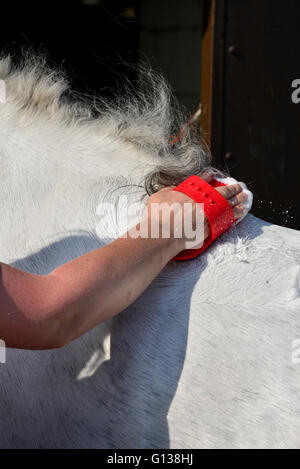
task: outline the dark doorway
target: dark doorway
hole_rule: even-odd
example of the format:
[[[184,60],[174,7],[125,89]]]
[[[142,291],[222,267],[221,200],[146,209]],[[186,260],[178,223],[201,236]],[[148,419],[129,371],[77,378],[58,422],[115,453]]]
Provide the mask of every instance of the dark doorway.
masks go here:
[[[70,1],[62,0],[52,0],[38,2],[28,1],[16,3],[8,1],[2,2],[1,9],[0,48],[2,53],[6,51],[16,55],[20,52],[21,48],[33,48],[34,52],[42,51],[46,52],[49,62],[56,66],[63,66],[72,80],[73,87],[84,92],[99,92],[109,97],[120,80],[126,75],[130,79],[134,77],[134,67],[126,67],[127,63],[134,64],[138,59],[139,36],[139,0],[74,0]]]
[[[209,4],[214,8],[214,68],[212,84],[214,97],[212,104],[211,142],[214,155],[223,167],[228,168],[234,177],[246,182],[254,193],[254,205],[252,211],[257,216],[274,223],[291,228],[300,229],[300,199],[298,194],[300,165],[300,135],[299,131],[300,113],[300,105],[292,102],[292,81],[300,78],[300,32],[299,28],[300,14],[300,2],[296,0],[289,0],[283,4],[280,0],[218,0]]]

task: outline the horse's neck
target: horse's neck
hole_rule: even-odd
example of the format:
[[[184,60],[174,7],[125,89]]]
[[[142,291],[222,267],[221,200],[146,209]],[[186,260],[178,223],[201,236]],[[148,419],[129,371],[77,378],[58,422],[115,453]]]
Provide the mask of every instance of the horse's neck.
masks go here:
[[[0,207],[2,222],[0,226],[0,260],[11,263],[18,261],[18,265],[27,270],[33,269],[37,272],[42,273],[109,240],[97,235],[96,227],[102,224],[96,212],[106,188],[114,189],[121,181],[113,182],[116,174],[129,175],[137,170],[135,182],[139,182],[139,176],[145,169],[141,162],[137,162],[138,153],[131,147],[121,143],[98,129],[98,135],[93,127],[80,129],[63,128],[55,122],[43,119],[30,121],[26,126],[16,118],[14,123],[12,111],[8,120],[0,109],[0,120],[1,124],[0,141],[1,192]],[[28,257],[39,254],[34,263]]]

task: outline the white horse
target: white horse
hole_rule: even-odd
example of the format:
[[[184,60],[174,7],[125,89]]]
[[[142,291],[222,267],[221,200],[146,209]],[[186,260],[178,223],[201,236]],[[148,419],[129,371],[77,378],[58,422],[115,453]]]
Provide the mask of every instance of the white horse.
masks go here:
[[[6,364],[0,364],[0,448],[7,448],[285,448],[300,447],[300,233],[248,215],[236,228],[225,234],[197,259],[184,262],[170,262],[137,301],[120,314],[61,349],[46,351],[6,350]],[[104,244],[116,236],[116,214],[112,212],[110,230],[103,230],[97,209],[102,201],[112,200],[117,205],[118,195],[127,194],[133,202],[146,194],[144,180],[150,171],[153,184],[178,175],[183,179],[195,170],[195,161],[201,170],[208,162],[201,147],[186,138],[172,151],[168,146],[172,114],[167,86],[152,75],[152,90],[117,103],[115,107],[99,102],[100,115],[93,117],[90,103],[70,102],[65,93],[67,84],[40,61],[27,61],[19,68],[12,67],[8,58],[0,61],[0,77],[6,85],[6,102],[0,105],[0,165],[1,187],[0,260],[28,271],[44,274],[69,260]],[[165,169],[155,173],[158,164]]]

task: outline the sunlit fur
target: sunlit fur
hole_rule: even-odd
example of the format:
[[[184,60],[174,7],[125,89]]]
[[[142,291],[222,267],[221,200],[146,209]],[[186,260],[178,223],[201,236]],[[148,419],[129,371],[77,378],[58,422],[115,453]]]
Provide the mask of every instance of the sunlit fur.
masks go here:
[[[225,234],[198,258],[187,262],[170,262],[137,301],[123,312],[62,349],[36,352],[7,349],[6,364],[0,364],[0,448],[192,448],[299,447],[300,421],[300,366],[297,362],[297,342],[300,337],[300,266],[300,236],[298,231],[282,228],[249,215],[235,229]],[[0,79],[5,80],[8,101],[0,106],[0,167],[1,185],[0,260],[29,271],[44,274],[71,259],[111,241],[116,235],[117,220],[112,210],[109,230],[105,230],[96,209],[105,201],[111,201],[116,207],[118,195],[125,194],[134,202],[171,182],[177,183],[192,173],[199,174],[212,163],[209,154],[201,142],[195,142],[189,134],[175,147],[170,146],[169,138],[179,130],[185,120],[163,78],[146,68],[141,68],[139,83],[128,84],[113,102],[71,94],[65,76],[48,68],[43,57],[25,57],[21,64],[14,67],[8,57],[0,61]]]

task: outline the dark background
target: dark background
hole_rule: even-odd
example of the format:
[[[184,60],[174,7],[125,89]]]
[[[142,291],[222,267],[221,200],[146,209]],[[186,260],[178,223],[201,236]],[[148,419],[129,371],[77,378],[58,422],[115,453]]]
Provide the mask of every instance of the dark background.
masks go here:
[[[294,79],[300,78],[300,0],[288,0],[284,2],[277,0],[226,0],[225,4],[224,17],[224,50],[222,137],[220,144],[222,157],[230,157],[226,160],[230,171],[235,177],[248,182],[249,187],[254,193],[253,213],[259,217],[280,225],[300,230],[300,208],[299,185],[300,163],[300,104],[294,104],[291,99],[293,89],[291,85]]]
[[[73,88],[85,92],[98,92],[110,96],[122,74],[134,75],[133,70],[122,65],[122,60],[131,63],[137,61],[139,42],[139,30],[138,11],[139,1],[130,1],[112,0],[93,2],[74,0],[70,1],[58,0],[36,2],[26,1],[21,3],[7,2],[5,8],[5,19],[1,17],[0,40],[1,51],[7,51],[13,54],[18,54],[21,48],[32,48],[36,51],[42,51],[47,53],[50,64],[61,66],[66,70],[71,79]]]
[[[215,50],[222,51],[215,58],[214,82],[219,88],[214,118],[219,130],[217,135],[212,132],[212,149],[216,165],[224,169],[229,169],[232,176],[247,183],[255,195],[252,213],[266,220],[284,226],[300,229],[300,200],[298,192],[300,134],[299,136],[300,107],[291,102],[291,81],[300,77],[300,33],[300,1],[288,0],[283,4],[280,0],[216,0],[220,34],[216,36]],[[86,93],[98,93],[110,97],[126,75],[131,80],[135,78],[135,67],[129,67],[139,59],[148,60],[165,75],[188,114],[196,109],[200,101],[201,79],[201,42],[204,31],[203,8],[209,0],[93,0],[53,1],[1,3],[0,51],[17,55],[22,47],[46,51],[50,65],[62,66],[70,77],[73,89]],[[229,49],[233,44],[237,53],[230,53]]]

